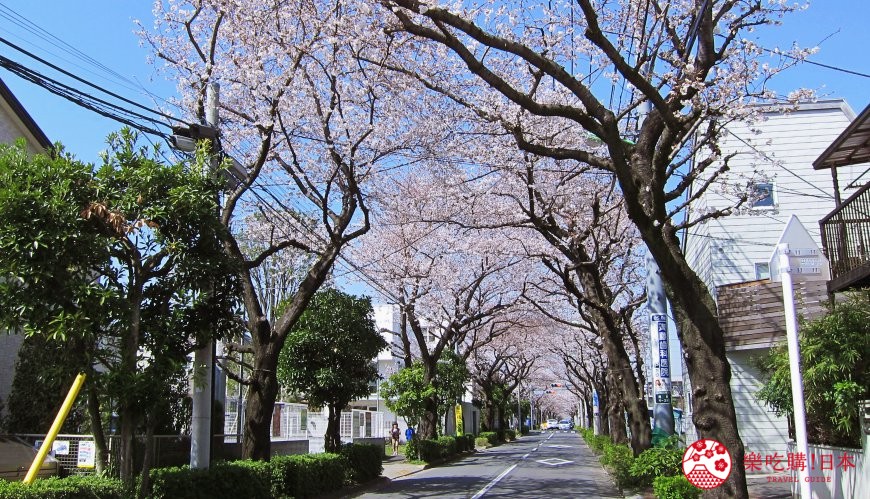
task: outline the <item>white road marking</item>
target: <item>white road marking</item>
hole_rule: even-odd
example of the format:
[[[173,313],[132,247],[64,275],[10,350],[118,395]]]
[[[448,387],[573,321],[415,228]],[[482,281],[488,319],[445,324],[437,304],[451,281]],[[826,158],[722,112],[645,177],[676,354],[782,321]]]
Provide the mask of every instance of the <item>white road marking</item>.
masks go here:
[[[526,459],[529,455],[529,453],[527,453],[521,457],[523,458],[521,459]]]
[[[552,458],[548,459],[535,461],[537,462],[551,466],[557,466],[574,462],[572,461],[566,460],[558,458]]]
[[[518,464],[514,464],[505,470],[482,489],[475,494],[471,499],[478,499],[483,496],[495,485],[503,478],[516,468]]]

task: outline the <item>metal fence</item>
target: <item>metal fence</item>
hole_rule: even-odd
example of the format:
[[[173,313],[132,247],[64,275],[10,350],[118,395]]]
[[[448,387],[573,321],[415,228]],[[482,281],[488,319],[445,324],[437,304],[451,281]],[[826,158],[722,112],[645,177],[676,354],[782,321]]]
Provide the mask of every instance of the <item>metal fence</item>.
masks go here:
[[[60,466],[69,474],[91,474],[95,472],[96,449],[93,436],[89,435],[60,434],[55,439],[50,454],[58,461]],[[31,445],[38,450],[45,438],[44,434],[18,434],[15,435]]]

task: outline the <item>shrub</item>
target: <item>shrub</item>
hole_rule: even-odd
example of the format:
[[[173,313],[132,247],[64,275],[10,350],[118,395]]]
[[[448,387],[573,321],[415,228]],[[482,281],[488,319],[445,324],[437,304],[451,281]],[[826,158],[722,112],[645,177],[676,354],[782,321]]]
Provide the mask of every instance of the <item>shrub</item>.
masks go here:
[[[458,450],[457,442],[455,438],[451,436],[442,436],[437,438],[438,443],[441,447],[441,457],[446,458],[452,456],[456,454]]]
[[[637,480],[630,472],[632,466],[635,459],[631,448],[626,445],[618,444],[606,444],[603,449],[603,454],[601,458],[602,464],[611,468],[615,481],[620,488],[624,488],[633,486],[637,484]]]
[[[338,489],[344,485],[346,461],[342,455],[325,453],[319,454],[294,455],[273,457],[270,462],[272,481],[272,495],[277,497],[290,496],[299,498],[315,496]],[[241,495],[232,498],[243,497],[247,496]]]
[[[591,435],[586,441],[591,450],[597,454],[601,454],[606,446],[611,444],[610,437],[605,435]]]
[[[406,446],[404,450],[406,459],[411,460],[420,460],[419,445],[420,440],[417,438],[413,438],[411,441],[407,442]]]
[[[348,444],[342,446],[340,453],[345,459],[347,463],[347,474],[350,479],[356,482],[364,482],[375,478],[379,476],[383,470],[382,461],[383,452],[378,446],[361,444]]]
[[[644,451],[636,457],[630,469],[631,475],[637,479],[639,485],[648,486],[652,484],[655,477],[662,476],[673,476],[681,474],[683,450],[660,447],[653,447]]]
[[[439,440],[431,439],[418,441],[419,458],[425,462],[430,463],[442,457],[442,454],[444,446]]]
[[[475,435],[471,434],[465,434],[464,436],[466,443],[466,451],[474,451],[475,449],[476,438]]]
[[[475,440],[475,447],[482,448],[487,448],[491,446],[488,439],[484,437],[477,437]]]
[[[266,499],[271,498],[269,464],[249,461],[238,461],[230,463],[218,463],[207,469],[192,469],[188,466],[151,469],[150,473],[151,483],[151,492],[149,496],[156,499],[167,498],[232,498],[241,496]]]
[[[478,437],[487,439],[489,446],[496,446],[499,442],[498,434],[495,432],[481,432]]]
[[[76,499],[80,498],[97,499],[121,499],[127,496],[121,482],[110,478],[95,476],[72,476],[64,478],[56,478],[38,479],[30,485],[26,485],[21,482],[8,482],[0,479],[0,499]]]
[[[506,441],[515,441],[517,437],[516,438],[516,433],[514,430],[506,429],[508,430],[504,430],[505,440]]]
[[[692,485],[684,475],[680,474],[675,476],[668,476],[656,477],[653,482],[653,489],[655,497],[659,499],[694,499],[700,497],[701,490]]]

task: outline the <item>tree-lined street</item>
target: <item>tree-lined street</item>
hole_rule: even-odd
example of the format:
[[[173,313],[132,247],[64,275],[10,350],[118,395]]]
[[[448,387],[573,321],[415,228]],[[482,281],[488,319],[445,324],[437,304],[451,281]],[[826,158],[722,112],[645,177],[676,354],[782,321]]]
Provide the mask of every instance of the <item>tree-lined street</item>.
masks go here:
[[[622,496],[599,463],[597,458],[574,432],[553,432],[528,435],[516,442],[492,448],[456,462],[422,471],[393,481],[380,489],[357,496],[364,498],[413,498],[428,497],[461,498],[499,497],[510,498],[571,497],[581,496],[601,498],[617,498]]]

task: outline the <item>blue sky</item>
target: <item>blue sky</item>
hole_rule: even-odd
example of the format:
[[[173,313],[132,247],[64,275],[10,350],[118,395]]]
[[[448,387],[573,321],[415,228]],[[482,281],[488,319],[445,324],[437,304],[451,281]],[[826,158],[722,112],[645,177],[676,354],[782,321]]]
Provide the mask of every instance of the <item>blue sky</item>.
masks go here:
[[[51,0],[0,0],[0,5],[20,15],[113,70],[136,82],[161,98],[168,98],[175,93],[174,85],[163,80],[146,61],[148,53],[133,33],[133,19],[140,19],[147,25],[151,25],[151,2],[139,0],[86,0],[74,2]],[[804,46],[821,45],[821,51],[811,59],[818,62],[870,74],[870,56],[865,52],[870,45],[870,29],[865,25],[870,16],[870,3],[865,0],[815,0],[808,11],[788,17],[783,25],[761,39],[764,46],[787,46],[794,42]],[[95,161],[106,134],[120,127],[115,122],[80,108],[1,69],[0,77],[7,83],[52,141],[60,141],[81,159]],[[129,84],[122,85],[105,78],[105,73],[83,63],[16,26],[2,8],[0,19],[0,36],[27,49],[79,75],[109,88],[126,97],[150,106],[159,103],[141,89]],[[870,79],[803,64],[782,76],[774,85],[782,93],[801,86],[819,89],[822,96],[845,98],[857,113],[870,102]],[[0,53],[16,61],[28,62],[6,46],[0,46]]]

